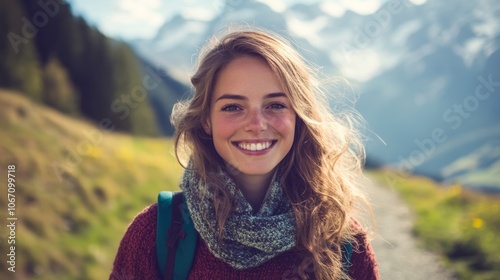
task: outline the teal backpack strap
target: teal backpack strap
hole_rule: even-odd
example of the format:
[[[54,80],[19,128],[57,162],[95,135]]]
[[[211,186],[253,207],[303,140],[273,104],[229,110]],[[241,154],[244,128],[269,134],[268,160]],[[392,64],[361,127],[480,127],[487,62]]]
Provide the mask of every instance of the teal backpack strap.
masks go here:
[[[353,248],[352,244],[350,242],[346,242],[341,245],[342,261],[343,269],[346,274],[349,274],[349,270],[350,270],[352,256]]]
[[[190,271],[196,248],[198,235],[195,229],[187,208],[185,202],[185,198],[181,192],[174,193],[166,191],[161,191],[158,196],[157,230],[156,239],[156,247],[158,264],[164,279],[187,279]],[[168,270],[174,270],[169,272]]]

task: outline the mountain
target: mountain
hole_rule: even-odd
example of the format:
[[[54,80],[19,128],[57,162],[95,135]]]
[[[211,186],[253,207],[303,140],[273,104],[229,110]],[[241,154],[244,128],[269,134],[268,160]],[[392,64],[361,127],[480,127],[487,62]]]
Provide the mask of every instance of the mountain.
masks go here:
[[[341,11],[332,3],[294,4],[280,14],[264,3],[253,1],[227,1],[226,8],[211,21],[190,20],[179,15],[166,22],[154,39],[132,42],[135,49],[142,55],[168,69],[175,77],[187,82],[197,55],[209,37],[230,23],[263,27],[277,32],[292,41],[303,55],[317,67],[324,76],[341,75],[352,81],[352,96],[359,96],[356,107],[366,120],[367,152],[370,164],[391,166],[402,176],[411,173],[419,173],[450,183],[459,182],[474,188],[500,190],[500,180],[497,171],[500,164],[500,155],[494,152],[499,147],[500,127],[500,49],[500,4],[494,0],[470,1],[444,1],[430,0],[418,6],[408,1],[391,1],[384,4],[374,14],[362,15],[350,10]],[[338,87],[332,87],[332,108],[337,109],[337,95]]]
[[[174,104],[189,97],[190,93],[189,89],[185,84],[174,78],[167,72],[163,68],[153,64],[142,57],[138,55],[137,58],[140,63],[141,72],[143,77],[149,77],[148,86],[143,81],[143,85],[147,88],[148,100],[156,121],[156,126],[160,130],[160,134],[164,136],[172,136],[174,133],[174,128],[170,121],[170,117],[172,110]]]

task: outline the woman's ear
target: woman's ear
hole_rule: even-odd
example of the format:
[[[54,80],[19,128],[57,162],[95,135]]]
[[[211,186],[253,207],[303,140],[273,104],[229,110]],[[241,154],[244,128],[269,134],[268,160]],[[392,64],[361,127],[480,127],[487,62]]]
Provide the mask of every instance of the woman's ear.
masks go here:
[[[212,135],[212,131],[211,126],[210,119],[206,119],[206,120],[202,122],[202,125],[203,129],[207,135]]]

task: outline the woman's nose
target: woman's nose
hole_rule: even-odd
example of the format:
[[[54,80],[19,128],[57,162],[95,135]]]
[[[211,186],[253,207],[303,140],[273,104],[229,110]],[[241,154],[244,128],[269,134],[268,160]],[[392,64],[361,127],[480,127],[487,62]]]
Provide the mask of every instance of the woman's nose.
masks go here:
[[[245,130],[248,131],[261,131],[267,129],[267,121],[261,109],[257,108],[250,110],[246,120]]]

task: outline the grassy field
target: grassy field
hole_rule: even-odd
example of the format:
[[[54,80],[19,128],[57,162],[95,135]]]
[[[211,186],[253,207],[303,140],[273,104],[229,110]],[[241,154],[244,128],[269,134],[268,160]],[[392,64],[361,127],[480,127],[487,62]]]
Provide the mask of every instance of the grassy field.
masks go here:
[[[107,279],[121,238],[128,224],[141,209],[154,202],[160,190],[177,189],[182,170],[174,157],[171,140],[138,138],[122,134],[107,132],[87,122],[69,118],[47,108],[35,105],[18,94],[0,90],[0,181],[1,190],[0,199],[2,228],[0,232],[0,279]],[[7,227],[7,175],[8,165],[15,165],[15,217],[17,217],[15,235],[16,273],[8,272],[7,254],[11,245],[7,243],[10,232]]]
[[[464,188],[459,185],[447,186],[441,186],[427,178],[413,176],[409,177],[402,177],[390,170],[369,171],[369,175],[382,185],[387,185],[396,190],[409,205],[415,213],[415,219],[414,232],[421,242],[422,246],[442,256],[444,261],[457,275],[461,279],[474,279],[489,280],[500,279],[500,196],[478,193]]]

